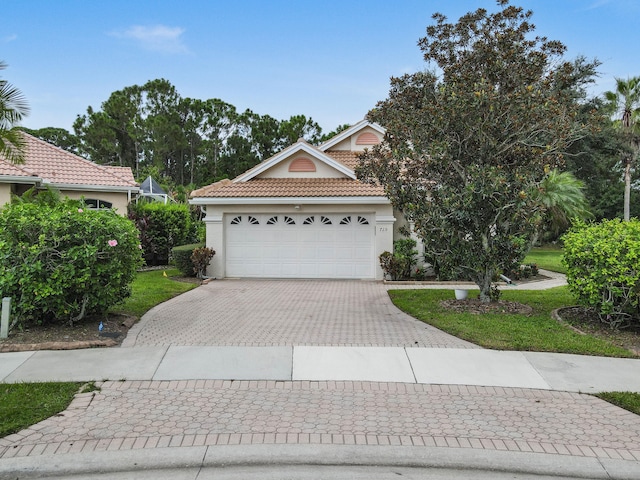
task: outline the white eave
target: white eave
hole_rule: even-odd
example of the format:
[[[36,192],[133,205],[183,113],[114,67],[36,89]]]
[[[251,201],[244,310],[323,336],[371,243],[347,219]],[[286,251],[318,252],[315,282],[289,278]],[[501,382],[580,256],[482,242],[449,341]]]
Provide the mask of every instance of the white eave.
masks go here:
[[[140,192],[141,190],[139,186],[122,186],[100,185],[92,185],[64,183],[57,183],[46,180],[42,180],[42,184],[56,189],[63,190],[86,191],[116,192]]]
[[[390,204],[389,199],[385,196],[338,196],[334,197],[197,197],[189,200],[189,203],[195,205],[265,205],[270,204],[274,205],[291,204],[312,205],[310,204],[325,205],[348,204]]]
[[[9,175],[0,175],[0,183],[8,183],[31,184],[37,184],[43,181],[43,179],[39,177],[33,176],[25,176],[15,175],[17,176]]]
[[[353,135],[366,127],[370,127],[379,133],[384,136],[386,132],[385,128],[378,124],[370,122],[366,119],[364,119],[359,122],[345,130],[336,135],[318,147],[321,151],[325,151]]]
[[[299,151],[303,152],[342,173],[349,178],[356,180],[355,172],[341,163],[309,144],[303,141],[299,141],[275,155],[266,161],[258,165],[252,169],[237,177],[233,181],[234,183],[241,182],[245,182],[255,177],[276,165],[287,158]]]

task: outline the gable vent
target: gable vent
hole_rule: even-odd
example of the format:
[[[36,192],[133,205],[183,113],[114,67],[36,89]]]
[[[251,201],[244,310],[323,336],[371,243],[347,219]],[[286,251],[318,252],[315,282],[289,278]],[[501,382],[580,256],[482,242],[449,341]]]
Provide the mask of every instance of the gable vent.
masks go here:
[[[316,172],[316,167],[312,160],[304,157],[295,158],[291,163],[289,167],[289,172]]]
[[[359,135],[356,140],[356,144],[359,145],[375,145],[379,143],[380,143],[378,137],[374,134],[370,132],[366,132]]]

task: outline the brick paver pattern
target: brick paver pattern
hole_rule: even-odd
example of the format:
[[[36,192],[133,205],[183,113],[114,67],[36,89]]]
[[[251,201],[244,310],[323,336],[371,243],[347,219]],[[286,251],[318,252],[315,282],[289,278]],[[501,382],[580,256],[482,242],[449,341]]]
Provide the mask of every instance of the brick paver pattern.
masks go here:
[[[507,388],[360,382],[303,382],[194,380],[172,381],[99,382],[100,391],[78,395],[66,411],[18,433],[0,440],[0,457],[29,456],[110,450],[208,445],[250,444],[352,444],[409,445],[535,452],[579,456],[640,460],[640,417],[591,396],[573,393]]]
[[[388,346],[450,348],[480,348],[475,345],[455,337],[417,320],[397,309],[389,299],[386,286],[380,282],[355,281],[289,280],[244,280],[217,280],[179,296],[153,309],[141,323],[132,328],[122,347],[174,345],[247,346],[320,345],[351,346]]]

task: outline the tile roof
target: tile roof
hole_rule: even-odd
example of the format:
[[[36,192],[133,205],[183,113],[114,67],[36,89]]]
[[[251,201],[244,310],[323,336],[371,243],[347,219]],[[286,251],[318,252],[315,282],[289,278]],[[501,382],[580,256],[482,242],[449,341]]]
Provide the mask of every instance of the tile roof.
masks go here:
[[[350,169],[354,170],[358,163],[358,155],[363,152],[352,151],[336,150],[334,151],[328,151],[324,152],[324,153],[345,166]]]
[[[135,188],[137,184],[129,167],[119,167],[101,166],[87,160],[28,134],[23,133],[26,145],[25,163],[18,165],[13,165],[5,159],[0,156],[0,175],[19,175],[14,171],[24,171],[23,176],[31,175],[39,177],[52,184],[63,184],[89,186],[114,187],[128,187]]]
[[[365,184],[348,178],[255,178],[250,181],[233,183],[229,180],[224,180],[191,192],[191,197],[214,197],[218,198],[249,197],[328,197],[343,196],[347,197],[368,196],[384,196],[384,191],[382,187]]]
[[[35,173],[31,172],[22,165],[17,165],[7,162],[0,158],[0,175],[5,175],[17,177],[38,177]]]

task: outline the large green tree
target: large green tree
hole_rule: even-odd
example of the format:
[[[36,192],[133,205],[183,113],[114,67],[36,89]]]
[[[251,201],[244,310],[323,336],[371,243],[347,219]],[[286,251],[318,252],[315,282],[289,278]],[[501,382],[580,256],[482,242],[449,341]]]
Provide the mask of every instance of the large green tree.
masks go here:
[[[619,129],[628,145],[628,149],[623,152],[624,178],[625,183],[624,196],[624,220],[630,220],[631,179],[633,163],[640,149],[640,77],[634,77],[624,80],[616,77],[616,89],[614,93],[610,91],[605,93],[605,97],[611,104],[615,114],[620,116],[616,119],[616,125]]]
[[[205,100],[183,98],[172,84],[163,78],[146,82],[143,86],[134,85],[112,93],[98,111],[89,106],[86,114],[78,116],[74,124],[74,130],[79,140],[79,152],[97,163],[132,167],[137,178],[153,169],[176,185],[194,184],[201,185],[227,177],[234,177],[302,137],[314,144],[320,139],[321,129],[317,123],[303,115],[295,115],[286,120],[278,120],[268,115],[261,116],[248,109],[238,113],[236,107],[217,98]]]
[[[51,127],[46,127],[39,129],[33,129],[23,128],[24,131],[40,139],[57,146],[65,150],[75,154],[79,154],[79,145],[80,143],[78,137],[72,134],[63,128]]]
[[[4,79],[0,78],[0,154],[12,162],[21,164],[24,160],[24,142],[16,125],[30,112],[25,98],[21,91]],[[7,68],[7,64],[0,60],[0,70]]]
[[[394,206],[403,212],[424,242],[426,257],[437,267],[445,267],[470,278],[480,287],[480,300],[490,302],[492,282],[495,276],[523,258],[544,217],[545,207],[535,193],[546,176],[563,162],[563,153],[571,142],[588,133],[577,121],[578,104],[584,85],[593,78],[598,63],[581,59],[571,62],[561,59],[566,49],[562,43],[533,35],[532,12],[509,4],[509,0],[499,0],[497,13],[478,8],[450,24],[442,14],[434,14],[435,24],[428,27],[426,36],[418,43],[431,70],[392,79],[389,98],[379,103],[367,116],[387,129],[384,142],[363,154],[358,171],[359,179],[382,183]]]

